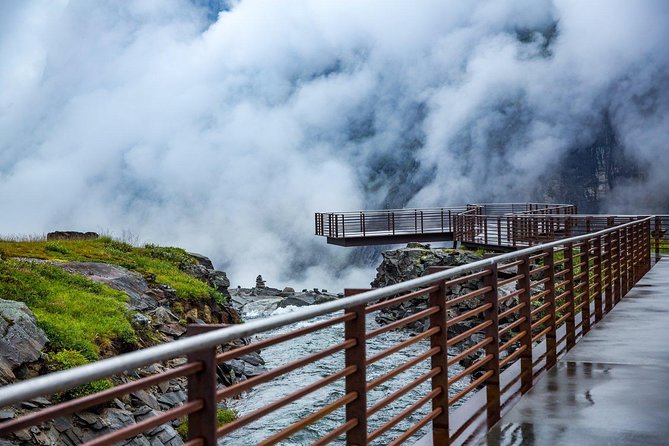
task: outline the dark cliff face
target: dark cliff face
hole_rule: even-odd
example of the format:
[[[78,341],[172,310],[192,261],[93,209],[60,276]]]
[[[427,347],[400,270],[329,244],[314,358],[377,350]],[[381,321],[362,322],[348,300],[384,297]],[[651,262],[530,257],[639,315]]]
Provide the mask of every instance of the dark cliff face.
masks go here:
[[[555,168],[543,187],[543,201],[575,204],[581,213],[593,213],[606,212],[602,205],[604,200],[608,197],[616,186],[624,182],[637,181],[642,178],[642,170],[636,161],[626,155],[606,112],[602,118],[599,130],[591,144],[580,147],[575,147],[569,151]]]

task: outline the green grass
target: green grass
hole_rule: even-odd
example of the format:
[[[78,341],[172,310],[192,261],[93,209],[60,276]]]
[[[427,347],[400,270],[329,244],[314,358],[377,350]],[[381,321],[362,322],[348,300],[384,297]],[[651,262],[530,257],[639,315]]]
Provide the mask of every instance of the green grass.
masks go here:
[[[218,408],[217,411],[217,424],[219,427],[235,420],[238,418],[238,413],[235,409],[222,408]],[[188,423],[187,418],[183,418],[180,425],[179,425],[176,430],[184,440],[188,437]]]
[[[223,295],[199,280],[189,276],[179,269],[179,264],[196,262],[183,249],[170,247],[161,247],[153,245],[138,247],[106,237],[90,240],[68,240],[50,241],[40,240],[18,241],[10,240],[0,241],[0,257],[5,259],[13,257],[24,257],[58,261],[92,261],[116,264],[140,273],[150,282],[166,284],[175,289],[178,298],[188,300],[213,299],[220,302],[224,299]]]
[[[62,269],[49,264],[10,260],[2,260],[0,264],[0,297],[11,300],[22,301],[33,311],[40,327],[44,330],[50,340],[50,349],[56,351],[65,349],[78,351],[89,360],[95,360],[115,343],[124,343],[132,346],[137,342],[134,330],[129,322],[129,312],[126,307],[127,296],[123,293],[93,282],[81,276],[66,273]]]
[[[85,356],[78,351],[65,349],[49,356],[49,368],[53,371],[65,370],[90,363]],[[102,391],[113,387],[113,382],[109,379],[103,379],[94,381],[56,395],[56,399],[61,401],[84,396]]]

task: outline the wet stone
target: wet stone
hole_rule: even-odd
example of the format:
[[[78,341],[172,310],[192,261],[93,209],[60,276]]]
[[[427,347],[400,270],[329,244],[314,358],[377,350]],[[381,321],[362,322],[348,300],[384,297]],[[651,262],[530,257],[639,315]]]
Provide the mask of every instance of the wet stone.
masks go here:
[[[16,413],[14,409],[4,409],[0,410],[0,420],[6,420],[15,418],[16,414]]]
[[[159,397],[158,402],[165,405],[169,407],[173,407],[182,403],[186,400],[187,396],[185,392],[181,391],[174,392],[170,392]]]
[[[139,390],[131,394],[131,397],[139,401],[145,405],[150,407],[154,409],[158,409],[158,401],[154,395],[144,390]]]

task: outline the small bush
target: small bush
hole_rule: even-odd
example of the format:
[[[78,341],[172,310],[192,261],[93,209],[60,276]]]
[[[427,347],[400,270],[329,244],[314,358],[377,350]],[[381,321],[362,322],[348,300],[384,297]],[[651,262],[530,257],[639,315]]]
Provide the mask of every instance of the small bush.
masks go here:
[[[232,422],[238,418],[238,413],[236,410],[227,408],[218,408],[217,411],[217,424],[219,427],[225,424]],[[177,433],[185,440],[188,436],[188,422],[187,418],[183,418],[180,425],[176,429]]]
[[[49,356],[49,368],[53,371],[65,370],[84,365],[89,362],[81,352],[74,350],[68,350],[66,349]],[[81,397],[99,392],[113,387],[113,383],[108,379],[97,380],[56,395],[56,400],[66,400]]]
[[[46,251],[55,252],[63,254],[70,254],[70,250],[68,248],[61,244],[56,242],[48,242],[46,243],[45,244],[45,249]]]

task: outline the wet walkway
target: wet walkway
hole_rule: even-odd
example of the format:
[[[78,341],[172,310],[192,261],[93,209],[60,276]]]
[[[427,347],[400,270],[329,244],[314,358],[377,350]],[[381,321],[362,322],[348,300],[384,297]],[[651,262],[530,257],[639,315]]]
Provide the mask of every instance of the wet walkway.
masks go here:
[[[669,258],[665,257],[630,291],[628,295],[567,354],[559,361],[558,365],[541,378],[530,392],[479,442],[478,446],[519,445],[551,446],[556,445],[648,445],[669,445]]]

